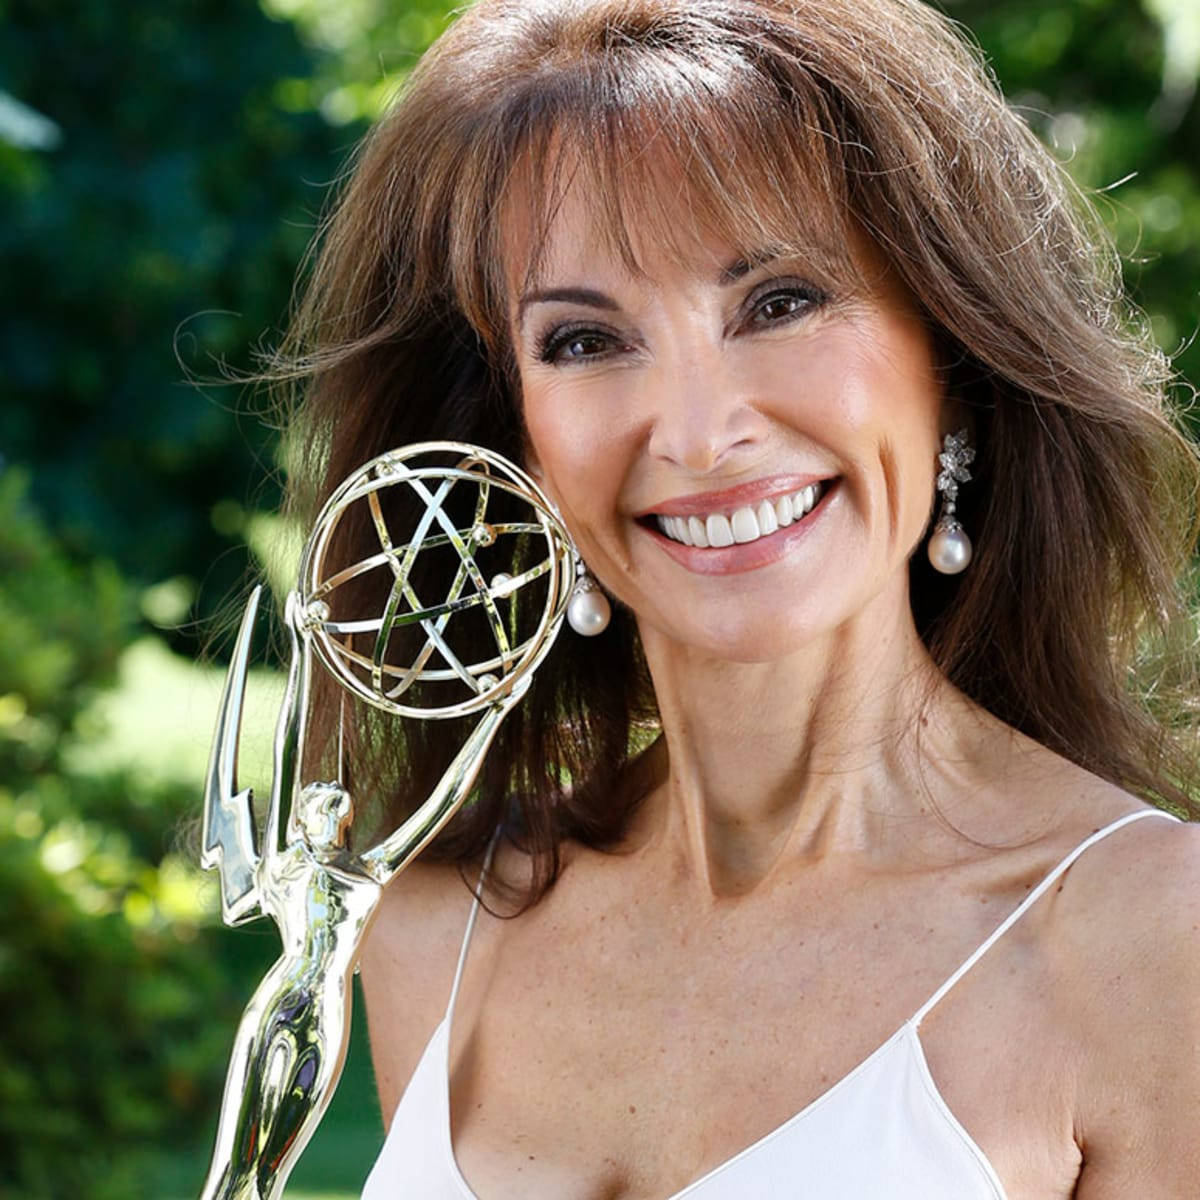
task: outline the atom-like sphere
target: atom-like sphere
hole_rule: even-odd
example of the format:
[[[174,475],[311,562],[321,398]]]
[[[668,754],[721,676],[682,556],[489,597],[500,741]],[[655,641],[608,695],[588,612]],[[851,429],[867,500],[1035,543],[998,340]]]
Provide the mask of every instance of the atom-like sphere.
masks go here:
[[[575,577],[574,549],[551,504],[530,477],[501,455],[463,443],[433,442],[403,447],[372,459],[343,482],[329,498],[305,547],[300,565],[300,620],[322,662],[345,687],[368,703],[394,713],[428,718],[461,716],[485,707],[541,662],[559,628]],[[328,562],[342,542],[366,529],[378,550],[354,563]],[[538,593],[522,606],[517,593],[527,589]]]

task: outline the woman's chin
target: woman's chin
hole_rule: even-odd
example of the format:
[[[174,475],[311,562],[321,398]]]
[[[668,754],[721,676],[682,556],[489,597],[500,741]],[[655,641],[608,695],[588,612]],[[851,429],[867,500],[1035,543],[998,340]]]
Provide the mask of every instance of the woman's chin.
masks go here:
[[[742,664],[769,663],[790,657],[816,645],[827,637],[832,625],[828,622],[801,620],[794,615],[784,622],[776,616],[771,619],[754,619],[751,613],[742,612],[724,619],[667,628],[648,621],[640,623],[643,642],[651,656],[656,648],[668,653],[683,653],[690,657]]]

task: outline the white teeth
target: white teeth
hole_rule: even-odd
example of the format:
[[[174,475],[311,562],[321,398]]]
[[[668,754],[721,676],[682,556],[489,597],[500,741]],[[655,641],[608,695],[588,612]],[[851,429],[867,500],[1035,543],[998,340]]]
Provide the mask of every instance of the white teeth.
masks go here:
[[[791,506],[792,520],[798,520],[809,512],[814,507],[819,491],[816,485],[809,485],[789,498]]]
[[[779,526],[774,506],[769,501],[764,501],[759,506],[756,512],[757,522],[762,535],[769,535],[777,530]]]
[[[747,506],[734,511],[730,522],[734,540],[739,544],[744,544],[758,539],[762,535],[753,510]]]
[[[706,521],[706,529],[710,547],[723,548],[734,544],[734,536],[729,521],[724,515],[709,515]]]
[[[659,529],[669,538],[686,546],[723,548],[738,544],[745,544],[769,535],[798,521],[814,508],[822,495],[821,484],[811,484],[790,496],[783,496],[774,501],[763,501],[755,508],[748,506],[737,509],[732,515],[714,514],[706,518],[658,515],[656,519]]]

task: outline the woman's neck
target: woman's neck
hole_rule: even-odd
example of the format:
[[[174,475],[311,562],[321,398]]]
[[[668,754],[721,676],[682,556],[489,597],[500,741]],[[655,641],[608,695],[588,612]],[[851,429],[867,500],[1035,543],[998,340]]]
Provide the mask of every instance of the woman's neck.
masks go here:
[[[657,765],[656,783],[631,831],[635,844],[664,851],[713,896],[750,891],[787,863],[854,857],[866,863],[896,862],[912,842],[913,820],[930,825],[935,811],[971,790],[984,740],[1007,737],[1002,725],[974,706],[939,674],[915,631],[907,605],[883,595],[845,626],[783,659],[764,663],[734,663],[703,658],[652,630],[643,630],[643,641],[658,700],[665,736],[648,757]]]

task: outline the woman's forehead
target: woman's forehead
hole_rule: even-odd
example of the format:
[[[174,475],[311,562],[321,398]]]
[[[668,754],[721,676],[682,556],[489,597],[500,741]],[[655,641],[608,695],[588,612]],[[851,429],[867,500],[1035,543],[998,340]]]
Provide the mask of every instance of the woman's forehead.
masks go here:
[[[653,280],[665,266],[705,277],[742,272],[772,258],[796,257],[810,263],[815,276],[845,278],[855,256],[848,250],[854,221],[815,186],[783,203],[766,188],[759,194],[747,189],[740,198],[713,185],[719,181],[695,177],[669,159],[627,171],[610,173],[576,155],[557,172],[529,167],[514,173],[497,224],[497,247],[510,300],[586,267],[589,272]]]

